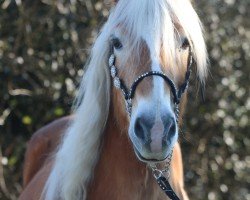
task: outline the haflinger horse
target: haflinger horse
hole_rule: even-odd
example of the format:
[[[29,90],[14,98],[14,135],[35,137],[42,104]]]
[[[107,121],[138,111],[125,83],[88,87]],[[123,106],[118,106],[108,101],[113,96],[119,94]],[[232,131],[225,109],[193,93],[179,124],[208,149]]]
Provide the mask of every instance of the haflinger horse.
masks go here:
[[[93,47],[91,57],[80,87],[73,116],[61,119],[43,128],[34,135],[28,147],[24,169],[24,190],[20,196],[20,200],[39,199],[54,200],[58,199],[69,200],[87,199],[92,200],[126,200],[188,199],[184,188],[182,159],[180,147],[178,143],[178,126],[181,122],[187,97],[186,91],[190,77],[193,59],[196,66],[196,74],[203,85],[207,72],[207,55],[200,21],[189,0],[120,0],[111,11],[108,19],[97,39]]]

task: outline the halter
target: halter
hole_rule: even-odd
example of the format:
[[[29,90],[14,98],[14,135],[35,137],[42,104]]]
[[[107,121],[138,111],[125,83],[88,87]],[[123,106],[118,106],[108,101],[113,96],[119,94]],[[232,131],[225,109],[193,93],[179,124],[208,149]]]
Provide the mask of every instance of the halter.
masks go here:
[[[167,75],[160,71],[149,71],[145,73],[144,73],[137,77],[130,88],[130,89],[127,88],[124,83],[122,79],[120,79],[118,75],[117,68],[115,65],[115,57],[114,53],[111,53],[109,60],[109,64],[111,76],[112,77],[114,86],[122,91],[125,100],[126,108],[127,113],[131,116],[132,110],[132,100],[135,94],[136,90],[137,87],[142,80],[147,77],[152,76],[158,76],[164,79],[164,80],[170,87],[173,98],[174,108],[177,122],[178,122],[179,114],[179,106],[180,100],[184,92],[187,90],[191,73],[191,69],[192,63],[193,61],[191,48],[189,48],[188,62],[187,65],[187,71],[185,75],[185,79],[178,90],[175,84]]]
[[[112,48],[112,52],[109,58],[109,63],[110,73],[113,80],[113,83],[116,88],[121,90],[123,94],[125,100],[126,110],[129,116],[131,117],[132,109],[132,100],[135,94],[137,87],[142,80],[147,77],[152,76],[158,76],[164,79],[164,81],[169,85],[173,98],[174,108],[177,124],[179,117],[179,104],[183,93],[187,90],[189,83],[191,72],[191,68],[193,60],[191,48],[189,46],[189,53],[188,57],[187,70],[185,75],[185,79],[178,90],[175,84],[167,75],[160,71],[149,71],[138,76],[135,80],[132,85],[129,89],[125,85],[123,80],[119,78],[118,73],[117,67],[115,65],[115,56],[113,52],[113,46]],[[165,165],[163,169],[159,169],[155,163],[150,163],[149,165],[152,170],[154,178],[155,178],[159,186],[171,200],[179,200],[178,196],[176,195],[168,181],[170,174],[169,169],[171,162],[173,150],[167,157]],[[167,177],[164,176],[164,173],[166,173]]]

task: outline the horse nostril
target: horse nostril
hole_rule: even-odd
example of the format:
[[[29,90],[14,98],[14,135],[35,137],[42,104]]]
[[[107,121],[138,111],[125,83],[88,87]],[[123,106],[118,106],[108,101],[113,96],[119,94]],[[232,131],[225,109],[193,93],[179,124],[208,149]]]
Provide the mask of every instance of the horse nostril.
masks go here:
[[[169,136],[172,137],[175,135],[176,131],[176,126],[174,121],[173,121],[170,126],[169,131]]]
[[[142,123],[141,122],[140,118],[137,118],[135,124],[135,130],[134,131],[136,136],[142,140],[146,139],[145,138],[143,127]]]
[[[164,133],[165,138],[168,139],[173,137],[176,133],[176,124],[175,119],[171,117],[172,118],[170,118],[167,120],[166,121],[164,124],[165,124]]]
[[[147,135],[150,130],[150,127],[146,127],[148,126],[147,121],[143,120],[143,118],[139,117],[138,117],[135,122],[134,131],[135,135],[140,139],[141,139],[141,140],[146,142],[147,138]]]

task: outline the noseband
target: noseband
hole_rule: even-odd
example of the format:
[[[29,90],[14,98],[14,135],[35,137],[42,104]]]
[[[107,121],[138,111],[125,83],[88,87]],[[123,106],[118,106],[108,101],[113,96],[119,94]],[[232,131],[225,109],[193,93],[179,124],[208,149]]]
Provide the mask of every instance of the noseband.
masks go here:
[[[185,79],[178,90],[175,84],[167,75],[160,71],[149,71],[140,75],[140,76],[136,78],[129,90],[125,85],[122,79],[119,78],[117,68],[115,65],[115,59],[116,59],[114,54],[112,50],[112,52],[109,59],[109,64],[111,76],[112,77],[114,86],[122,91],[123,95],[125,99],[127,113],[131,116],[132,110],[132,100],[135,94],[136,89],[140,82],[145,78],[151,76],[158,76],[164,79],[164,80],[169,86],[171,90],[171,92],[173,96],[173,100],[176,118],[176,119],[178,123],[179,113],[179,106],[180,100],[184,92],[187,90],[191,73],[192,59],[193,61],[191,49],[189,46],[189,51],[187,67],[187,71],[185,75]]]

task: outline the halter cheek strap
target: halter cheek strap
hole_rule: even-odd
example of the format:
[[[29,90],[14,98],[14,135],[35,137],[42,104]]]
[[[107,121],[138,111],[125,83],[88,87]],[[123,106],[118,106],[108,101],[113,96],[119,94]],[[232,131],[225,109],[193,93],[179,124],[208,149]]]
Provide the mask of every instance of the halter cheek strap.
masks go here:
[[[174,83],[167,75],[162,72],[158,71],[149,71],[137,77],[130,88],[130,89],[127,88],[124,83],[118,76],[117,67],[116,69],[115,62],[115,55],[112,53],[109,59],[109,64],[111,76],[113,80],[113,83],[115,87],[121,90],[124,96],[126,105],[126,109],[129,115],[130,116],[131,116],[132,110],[132,100],[135,94],[136,89],[140,82],[145,78],[151,76],[158,76],[164,79],[164,80],[170,87],[171,92],[173,96],[173,100],[175,107],[175,111],[176,119],[178,122],[179,114],[179,110],[178,106],[183,93],[187,90],[191,73],[192,58],[192,54],[190,49],[189,54],[187,67],[187,71],[185,75],[185,79],[183,84],[177,89],[176,85]]]

